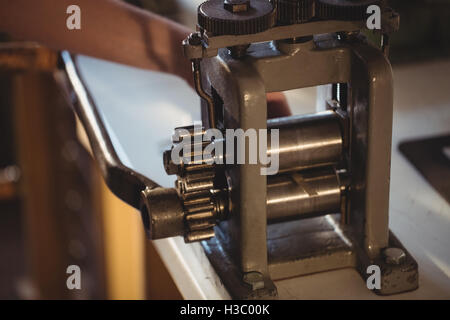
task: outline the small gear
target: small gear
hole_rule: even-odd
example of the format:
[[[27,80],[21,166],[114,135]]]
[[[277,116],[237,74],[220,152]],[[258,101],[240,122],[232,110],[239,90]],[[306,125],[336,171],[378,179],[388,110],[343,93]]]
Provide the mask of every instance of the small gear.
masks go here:
[[[188,174],[184,177],[178,177],[177,183],[176,183],[179,195],[182,200],[185,213],[185,222],[186,228],[185,241],[187,243],[209,239],[215,235],[214,227],[217,223],[217,213],[213,197],[212,191],[214,187],[214,179],[215,175],[214,170],[209,171],[204,171],[196,173]]]
[[[376,5],[381,6],[381,0],[316,0],[316,16],[319,18],[329,20],[347,20],[351,21],[356,20],[364,20],[367,16],[367,10],[368,6],[372,5]]]
[[[188,243],[206,240],[215,236],[214,226],[216,226],[219,215],[219,209],[214,195],[216,171],[214,164],[209,164],[205,162],[203,153],[205,145],[204,140],[205,131],[202,127],[199,131],[195,126],[176,128],[173,141],[175,145],[183,142],[185,138],[190,138],[191,150],[189,154],[183,153],[183,159],[189,159],[189,163],[183,163],[176,165],[170,161],[170,151],[166,152],[164,157],[165,167],[168,174],[177,174],[177,179],[175,183],[178,195],[182,202],[185,215],[185,242]],[[199,142],[193,137],[197,136]],[[196,148],[196,142],[200,148]]]
[[[198,23],[201,28],[217,36],[222,35],[239,35],[252,34],[262,32],[274,26],[276,22],[276,12],[272,3],[266,0],[254,0],[248,1],[248,6],[246,10],[227,10],[224,4],[224,0],[209,0],[200,5],[198,9]]]
[[[279,25],[285,25],[303,23],[313,18],[314,16],[314,0],[275,0],[274,2],[276,6],[277,14],[277,20]]]

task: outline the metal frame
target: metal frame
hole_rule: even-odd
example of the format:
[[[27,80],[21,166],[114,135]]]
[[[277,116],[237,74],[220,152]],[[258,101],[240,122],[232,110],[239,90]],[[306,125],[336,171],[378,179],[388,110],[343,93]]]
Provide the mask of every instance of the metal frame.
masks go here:
[[[388,223],[389,199],[390,157],[392,131],[393,93],[391,66],[384,54],[378,49],[357,39],[341,42],[331,38],[320,39],[315,42],[292,44],[286,42],[253,44],[248,51],[248,55],[241,59],[233,59],[224,48],[217,57],[202,60],[203,87],[215,90],[223,102],[225,128],[260,129],[266,128],[267,121],[265,93],[335,83],[348,83],[350,88],[350,163],[352,179],[349,201],[349,224],[340,226],[335,217],[331,216],[267,226],[265,201],[266,197],[266,177],[260,175],[260,165],[243,165],[227,169],[231,184],[231,196],[234,206],[229,220],[220,224],[218,236],[203,245],[213,265],[233,296],[239,298],[253,298],[275,296],[276,292],[271,280],[348,267],[356,267],[363,277],[367,277],[366,269],[371,263],[381,266],[383,277],[383,287],[376,293],[387,294],[412,290],[418,287],[416,262],[389,232]],[[403,249],[407,256],[401,267],[384,263],[382,250],[394,245]],[[263,289],[254,290],[243,282],[246,274],[256,272],[263,276],[265,285]],[[396,278],[400,273],[405,281],[397,283]],[[203,119],[207,118],[205,105],[203,105]]]

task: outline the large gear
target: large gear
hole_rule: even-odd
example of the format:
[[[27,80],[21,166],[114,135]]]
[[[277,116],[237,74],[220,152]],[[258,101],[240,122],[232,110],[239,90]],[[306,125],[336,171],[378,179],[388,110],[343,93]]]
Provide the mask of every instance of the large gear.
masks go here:
[[[314,0],[275,0],[274,2],[276,6],[277,12],[277,16],[278,24],[285,25],[303,23],[313,18],[314,16]]]
[[[225,9],[224,0],[211,0],[205,2],[198,7],[198,23],[200,27],[208,32],[218,36],[221,35],[239,35],[252,34],[262,32],[274,26],[276,22],[276,13],[272,4],[272,3],[266,0],[251,0],[248,10],[234,12]]]
[[[321,19],[332,20],[364,20],[367,16],[367,10],[368,6],[372,5],[376,5],[381,6],[381,0],[316,0],[316,17]]]

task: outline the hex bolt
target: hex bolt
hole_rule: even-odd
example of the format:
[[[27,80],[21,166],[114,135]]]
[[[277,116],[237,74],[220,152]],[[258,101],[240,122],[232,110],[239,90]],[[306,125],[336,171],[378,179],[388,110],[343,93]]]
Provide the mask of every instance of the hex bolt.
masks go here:
[[[197,32],[198,33],[191,33],[188,38],[188,41],[190,45],[195,46],[201,45],[201,41],[202,41],[201,35]]]
[[[250,0],[224,0],[224,8],[232,13],[235,13],[246,12],[249,10],[250,6]]]
[[[250,286],[253,291],[260,290],[258,289],[262,289],[265,287],[263,275],[261,273],[257,272],[251,272],[244,274],[243,281]]]
[[[393,265],[399,265],[403,263],[406,258],[406,254],[403,249],[391,247],[384,250],[383,253],[385,260],[386,263]]]

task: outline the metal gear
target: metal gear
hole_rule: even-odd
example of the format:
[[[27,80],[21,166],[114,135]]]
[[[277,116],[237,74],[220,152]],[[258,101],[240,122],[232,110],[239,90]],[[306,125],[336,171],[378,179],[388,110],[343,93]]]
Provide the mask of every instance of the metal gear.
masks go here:
[[[361,20],[366,18],[367,14],[367,7],[371,5],[377,5],[381,6],[381,0],[316,0],[316,17],[321,19],[332,20]]]
[[[314,0],[274,0],[277,10],[277,18],[278,24],[285,25],[303,23],[313,18],[314,16]]]
[[[276,12],[272,3],[266,0],[249,0],[249,5],[247,10],[227,10],[224,4],[224,0],[209,0],[200,5],[198,9],[198,23],[201,28],[217,36],[222,35],[239,35],[252,34],[262,32],[274,26],[276,22]]]
[[[204,130],[195,130],[194,126],[189,126],[175,129],[176,133],[173,141],[175,145],[182,142],[187,138],[191,138],[191,150],[190,154],[183,154],[183,158],[187,156],[190,160],[189,163],[174,165],[169,159],[168,150],[164,157],[165,167],[168,174],[177,174],[177,178],[175,185],[179,196],[182,202],[185,215],[185,242],[190,243],[209,239],[215,236],[214,228],[216,225],[221,212],[218,199],[215,198],[215,185],[216,169],[214,164],[209,164],[202,158],[205,145],[203,141]],[[195,148],[195,135],[201,135],[199,140],[201,144],[200,148]],[[181,132],[189,132],[189,135],[182,135],[178,133]]]

